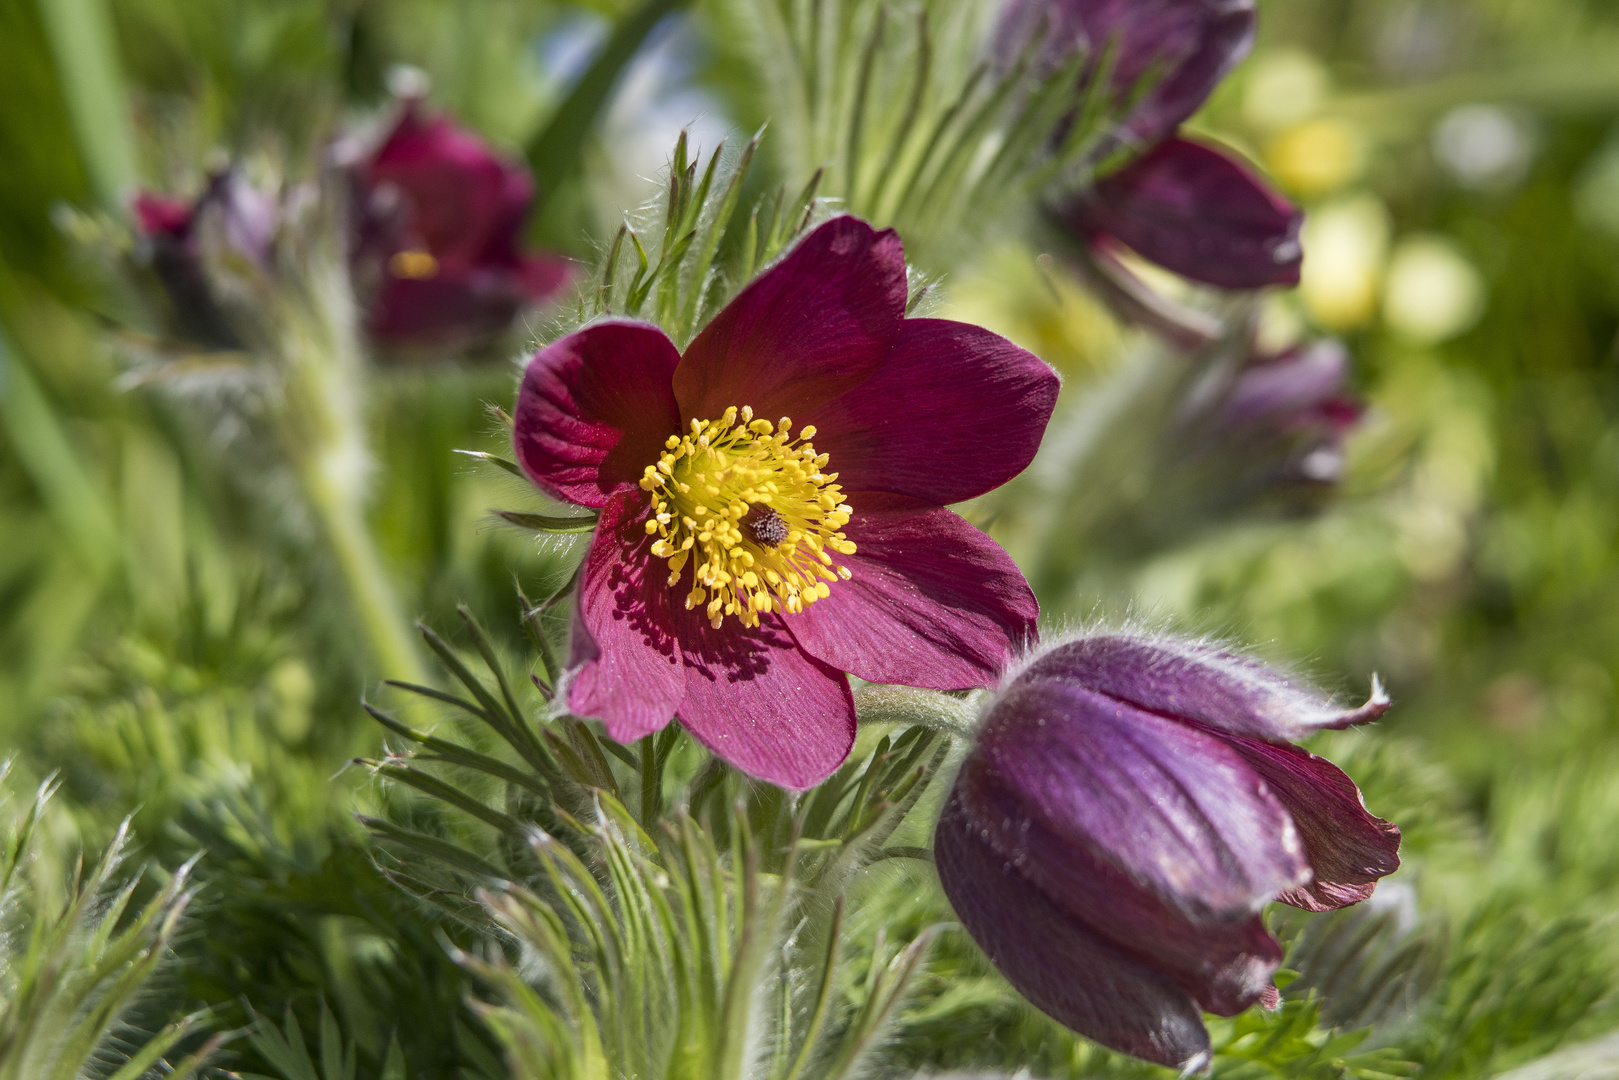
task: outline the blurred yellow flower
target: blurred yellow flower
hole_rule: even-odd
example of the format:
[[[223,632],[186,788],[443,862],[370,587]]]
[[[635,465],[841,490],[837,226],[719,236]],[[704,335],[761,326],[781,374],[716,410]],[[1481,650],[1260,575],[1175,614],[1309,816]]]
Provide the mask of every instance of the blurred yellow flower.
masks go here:
[[[1360,174],[1364,160],[1363,143],[1359,133],[1347,123],[1335,119],[1319,118],[1290,127],[1273,137],[1266,146],[1266,161],[1272,173],[1284,187],[1294,194],[1307,198],[1328,194],[1355,180]]]
[[[1452,338],[1475,324],[1485,308],[1485,285],[1481,275],[1452,241],[1440,235],[1424,234],[1407,237],[1397,245],[1390,260],[1384,288],[1383,311],[1385,320],[1391,330],[1417,343],[1432,344]]]
[[[1388,210],[1377,196],[1363,191],[1334,201],[1309,211],[1301,234],[1305,254],[1300,289],[1308,311],[1317,324],[1330,330],[1347,330],[1367,324],[1376,313],[1381,279],[1389,241],[1390,225]]]
[[[1314,113],[1329,90],[1330,76],[1321,61],[1311,53],[1298,49],[1280,49],[1256,57],[1249,66],[1243,99],[1243,114],[1248,123],[1261,130],[1272,131],[1302,123]]]
[[[1108,368],[1119,346],[1121,330],[1117,322],[1060,262],[1048,253],[1036,257],[1023,245],[1005,244],[988,251],[980,263],[948,286],[938,316],[982,325],[1040,356],[1067,377],[1084,377]]]

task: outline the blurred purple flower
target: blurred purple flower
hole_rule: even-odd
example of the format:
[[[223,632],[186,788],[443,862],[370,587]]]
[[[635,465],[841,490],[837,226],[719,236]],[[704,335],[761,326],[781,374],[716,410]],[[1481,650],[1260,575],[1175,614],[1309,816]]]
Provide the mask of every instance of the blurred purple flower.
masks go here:
[[[390,346],[441,346],[471,343],[503,330],[522,307],[555,298],[573,280],[573,265],[559,256],[522,253],[517,242],[534,193],[528,169],[493,153],[481,139],[440,115],[428,115],[413,98],[402,105],[397,121],[381,144],[355,167],[358,209],[353,255],[357,287],[367,305],[366,327],[375,340]]]
[[[1256,16],[1253,0],[1010,0],[1003,12],[996,46],[1004,60],[1036,43],[1043,66],[1051,66],[1082,50],[1088,55],[1087,84],[1105,61],[1116,108],[1124,110],[1117,129],[1092,157],[1101,161],[1123,147],[1136,147],[1140,157],[1061,201],[1054,216],[1085,245],[1121,242],[1146,259],[1193,280],[1231,290],[1297,284],[1302,256],[1298,241],[1301,213],[1225,150],[1175,137],[1180,125],[1201,106],[1222,78],[1249,52],[1254,39]]]
[[[1053,1018],[1106,1046],[1166,1065],[1188,1067],[1204,1062],[1210,1046],[1201,1011],[1231,1016],[1257,1002],[1273,1007],[1279,997],[1270,982],[1283,951],[1261,922],[1260,909],[1273,899],[1318,912],[1358,902],[1398,866],[1399,829],[1367,812],[1353,782],[1331,763],[1291,744],[1313,732],[1376,720],[1389,705],[1379,688],[1360,709],[1344,711],[1263,664],[1204,643],[1104,631],[1045,649],[995,700],[944,807],[934,840],[940,881],[965,927],[1017,990]]]
[[[845,760],[855,736],[855,716],[846,671],[868,681],[944,689],[985,687],[1035,634],[1036,602],[1020,571],[992,540],[944,506],[983,494],[1017,475],[1032,459],[1055,402],[1058,378],[1040,359],[979,327],[943,320],[905,318],[906,268],[899,237],[846,215],[823,224],[728,304],[682,352],[656,326],[616,320],[594,323],[539,351],[528,365],[515,412],[516,456],[529,477],[549,495],[602,512],[580,575],[565,698],[574,713],[602,719],[611,738],[632,742],[677,719],[715,755],[753,776],[800,791],[821,782]]]
[[[1041,66],[1051,69],[1081,50],[1089,56],[1086,80],[1091,80],[1104,57],[1109,57],[1109,84],[1120,107],[1130,102],[1119,136],[1134,145],[1148,146],[1169,136],[1203,104],[1220,80],[1246,56],[1254,42],[1256,18],[1254,0],[1011,0],[1003,10],[997,36],[997,50],[1005,63],[1036,42]],[[1151,86],[1137,101],[1129,98],[1145,79]]]
[[[222,307],[220,292],[210,275],[218,271],[255,273],[269,270],[273,242],[281,217],[276,197],[253,186],[234,169],[214,173],[201,195],[192,203],[148,192],[137,193],[132,208],[141,238],[141,252],[157,276],[173,312],[176,334],[211,348],[238,348],[244,343]]]
[[[1056,214],[1070,233],[1091,244],[1119,241],[1144,258],[1187,278],[1230,290],[1297,285],[1303,257],[1299,237],[1303,214],[1229,153],[1201,143],[1174,136],[1064,202]]]
[[[1215,413],[1211,429],[1215,437],[1237,447],[1248,462],[1271,462],[1276,480],[1284,483],[1333,484],[1341,479],[1344,464],[1343,441],[1364,417],[1364,404],[1345,389],[1351,367],[1349,353],[1339,341],[1327,339],[1291,349],[1281,354],[1262,358],[1238,374]]]

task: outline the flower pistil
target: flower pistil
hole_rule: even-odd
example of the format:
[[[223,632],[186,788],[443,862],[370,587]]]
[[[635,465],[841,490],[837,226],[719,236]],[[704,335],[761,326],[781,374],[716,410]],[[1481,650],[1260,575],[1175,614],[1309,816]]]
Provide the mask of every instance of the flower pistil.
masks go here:
[[[676,585],[695,552],[694,582],[684,604],[689,610],[704,602],[711,625],[718,629],[726,615],[734,615],[746,626],[758,626],[760,615],[777,610],[793,613],[830,594],[830,583],[852,576],[847,568],[835,562],[833,553],[853,555],[857,546],[841,532],[852,516],[835,473],[823,472],[830,459],[813,448],[814,426],[806,426],[794,437],[791,418],[755,419],[751,407],[731,407],[718,420],[691,420],[688,434],[669,437],[657,463],[646,467],[639,486],[651,494],[653,515],[646,522],[646,534],[658,536],[650,550],[670,564],[669,585]]]

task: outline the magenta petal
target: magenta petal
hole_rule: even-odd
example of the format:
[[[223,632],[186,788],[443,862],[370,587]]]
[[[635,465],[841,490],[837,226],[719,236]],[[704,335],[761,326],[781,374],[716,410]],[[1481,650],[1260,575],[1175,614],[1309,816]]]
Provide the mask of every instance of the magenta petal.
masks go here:
[[[856,512],[844,532],[858,545],[856,554],[837,558],[852,571],[850,580],[832,583],[829,596],[786,618],[793,635],[808,653],[867,681],[940,689],[963,689],[993,685],[1018,651],[1036,637],[1037,602],[1017,566],[993,540],[951,511],[877,493],[853,493],[848,499]]]
[[[1066,642],[1049,650],[1027,669],[1022,677],[1032,681],[1051,679],[1070,682],[1159,714],[1187,718],[1224,733],[1252,736],[1269,741],[1298,740],[1322,729],[1340,728],[1374,720],[1388,709],[1388,700],[1378,690],[1364,707],[1347,711],[1333,706],[1326,698],[1275,670],[1243,656],[1204,643],[1117,633],[1102,633]]]
[[[894,492],[938,504],[960,502],[999,487],[1031,462],[1057,398],[1058,377],[1045,362],[1003,338],[976,326],[939,319],[904,320],[891,352],[873,379],[812,413],[793,416],[818,428],[813,444],[827,455],[845,490]]]
[[[1222,425],[1235,429],[1269,422],[1285,429],[1320,420],[1336,428],[1347,419],[1350,425],[1354,420],[1341,415],[1340,409],[1347,400],[1346,385],[1350,376],[1351,361],[1347,349],[1337,340],[1324,339],[1250,365],[1237,377],[1219,414]]]
[[[412,233],[449,270],[470,267],[487,259],[492,251],[511,247],[516,228],[532,196],[532,184],[524,169],[493,154],[482,140],[441,116],[425,117],[413,102],[403,111],[395,127],[367,166],[367,185],[393,184],[406,196]]]
[[[1095,28],[1091,39],[1099,50],[1115,39],[1120,47],[1113,71],[1113,84],[1128,93],[1142,78],[1156,78],[1152,88],[1132,109],[1125,125],[1130,135],[1143,145],[1166,137],[1197,110],[1223,78],[1250,52],[1254,41],[1257,20],[1254,0],[1059,0],[1064,3],[1107,13],[1089,21]]]
[[[185,201],[141,190],[133,199],[132,208],[141,231],[148,236],[164,235],[176,238],[183,238],[189,233],[193,215],[192,206]]]
[[[1008,981],[1034,1005],[1063,1024],[1112,1049],[1172,1067],[1188,1065],[1209,1052],[1209,1042],[1199,1009],[1187,992],[1165,975],[1108,944],[1020,875],[1010,862],[983,843],[975,825],[953,797],[946,805],[935,834],[935,858],[942,887],[964,926]]]
[[[1232,290],[1297,285],[1303,257],[1299,237],[1303,214],[1238,161],[1210,147],[1176,137],[1162,143],[1077,198],[1062,214],[1069,227],[1088,236],[1102,233],[1118,240],[1146,259],[1193,280]]]
[[[883,360],[900,327],[907,290],[903,249],[893,230],[878,232],[856,218],[843,216],[818,227],[776,265],[745,288],[691,343],[674,378],[675,390],[685,417],[715,419],[729,406],[751,406],[757,415],[773,420],[785,415],[797,421],[806,413],[868,379]]]
[[[1066,847],[1085,852],[1195,921],[1247,919],[1280,892],[1308,882],[1311,871],[1290,816],[1259,778],[1221,738],[1072,684],[1025,680],[1006,690],[987,719],[974,752],[975,763],[993,774],[996,784],[1016,793],[1022,816],[1038,823]]]
[[[495,333],[507,326],[525,299],[508,274],[483,271],[447,271],[426,279],[388,277],[367,315],[367,331],[378,340],[393,346],[447,346]]]
[[[638,493],[626,492],[612,497],[604,508],[582,570],[577,598],[566,696],[569,708],[578,715],[602,719],[612,739],[629,743],[668,724],[682,698],[684,675],[664,563],[652,557],[643,527],[647,507]]]
[[[539,351],[527,365],[515,413],[514,442],[519,463],[534,482],[553,497],[588,506],[603,506],[612,493],[635,488],[646,466],[657,463],[665,440],[682,428],[669,380],[680,358],[672,342],[657,328],[638,323],[606,322],[586,327]]]
[[[1399,869],[1400,830],[1393,823],[1369,814],[1354,782],[1330,761],[1293,746],[1280,746],[1248,738],[1226,736],[1226,740],[1267,784],[1295,821],[1315,876],[1311,883],[1279,895],[1280,901],[1312,911],[1324,911],[1353,904],[1371,896],[1379,879]]]
[[[731,618],[718,630],[711,629],[701,610],[678,613],[685,664],[685,696],[677,712],[688,731],[721,759],[747,774],[791,790],[806,790],[830,776],[846,760],[855,738],[855,714],[851,691],[844,673],[800,651],[777,617],[765,616],[758,627],[744,630]]]

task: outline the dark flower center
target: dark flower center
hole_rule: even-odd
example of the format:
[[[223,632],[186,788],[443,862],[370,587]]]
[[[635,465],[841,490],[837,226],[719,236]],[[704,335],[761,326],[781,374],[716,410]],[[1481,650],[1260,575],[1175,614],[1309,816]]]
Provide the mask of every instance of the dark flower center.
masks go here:
[[[783,518],[767,505],[760,503],[751,506],[739,524],[744,534],[762,546],[776,549],[787,537],[788,529]]]

